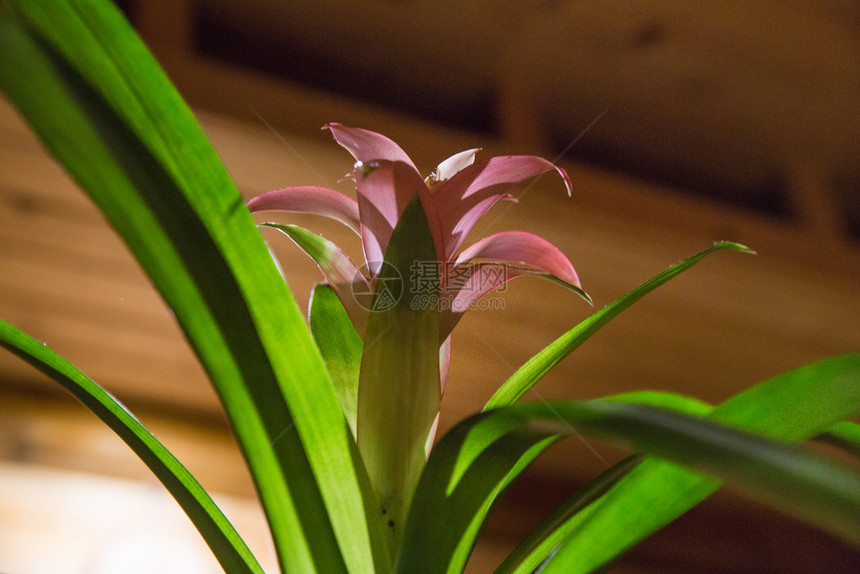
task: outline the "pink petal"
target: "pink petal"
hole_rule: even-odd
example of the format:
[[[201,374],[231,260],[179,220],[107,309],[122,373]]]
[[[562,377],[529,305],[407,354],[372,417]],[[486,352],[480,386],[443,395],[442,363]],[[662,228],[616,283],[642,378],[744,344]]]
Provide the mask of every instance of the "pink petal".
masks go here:
[[[533,156],[499,156],[466,167],[457,173],[449,180],[441,185],[434,195],[443,227],[446,246],[446,258],[450,258],[462,244],[466,236],[480,217],[499,200],[511,197],[506,193],[512,186],[527,179],[554,169],[562,175],[569,193],[571,184],[565,172],[547,160]]]
[[[446,181],[463,169],[474,163],[476,155],[480,148],[476,148],[461,152],[452,156],[441,162],[425,181],[430,189],[434,190],[436,186]]]
[[[574,286],[581,287],[579,280],[573,266],[565,255],[554,245],[545,239],[532,233],[520,231],[504,231],[484,238],[462,251],[456,260],[458,264],[472,260],[481,259],[522,266],[529,270],[544,273],[548,273]]]
[[[440,259],[440,254],[444,254],[446,250],[444,242],[444,235],[442,229],[442,225],[437,206],[433,198],[433,195],[426,185],[419,189],[419,196],[428,224],[434,243],[434,249],[437,256],[437,263]]]
[[[354,174],[358,199],[361,228],[361,235],[367,264],[373,274],[377,273],[382,261],[393,230],[401,214],[416,193],[427,194],[427,189],[420,176],[410,165],[397,161],[373,161],[357,165]]]
[[[572,289],[588,300],[586,294],[582,291],[578,277],[570,261],[551,243],[537,235],[520,231],[506,231],[485,238],[466,249],[457,257],[455,265],[447,269],[445,291],[439,296],[445,300],[440,325],[440,339],[445,340],[467,309],[472,307],[477,300],[511,280],[522,275],[534,275],[555,281]]]
[[[391,233],[404,208],[416,193],[422,194],[422,204],[428,217],[438,254],[442,252],[441,225],[432,205],[427,197],[427,188],[414,164],[405,152],[394,142],[385,136],[369,130],[348,127],[338,123],[326,125],[340,145],[349,151],[358,162],[353,173],[357,188],[362,240],[366,262],[373,273],[377,272],[383,260]]]
[[[440,326],[440,340],[447,338],[466,311],[473,307],[476,301],[522,273],[517,269],[509,269],[507,265],[499,263],[488,263],[467,262],[456,266],[449,275],[455,277],[446,291],[440,294],[441,305]]]
[[[351,153],[356,160],[366,163],[376,160],[385,160],[405,163],[418,173],[417,169],[407,154],[393,141],[385,136],[366,129],[348,127],[338,123],[330,123],[323,127],[330,130],[338,144]]]
[[[319,186],[294,186],[266,192],[255,197],[248,201],[247,206],[252,212],[273,210],[302,213],[325,216],[338,221],[349,227],[359,234],[359,212],[358,203],[351,198],[335,190]]]

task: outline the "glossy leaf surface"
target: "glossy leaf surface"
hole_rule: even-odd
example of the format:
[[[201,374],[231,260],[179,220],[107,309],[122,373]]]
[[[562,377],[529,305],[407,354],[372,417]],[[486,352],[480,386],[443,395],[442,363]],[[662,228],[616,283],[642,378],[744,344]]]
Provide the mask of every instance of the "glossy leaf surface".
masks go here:
[[[664,461],[649,458],[615,485],[597,504],[577,516],[568,528],[575,534],[556,554],[547,572],[592,572],[698,503],[719,488],[720,482]],[[777,376],[735,396],[714,408],[708,415],[709,419],[757,433],[763,436],[790,442],[807,439],[860,412],[860,353],[821,361]],[[803,504],[802,499],[787,501],[801,511]],[[530,571],[526,567],[518,572]]]
[[[415,499],[398,568],[405,572],[419,563],[434,564],[432,571],[459,572],[468,556],[480,523],[497,495],[549,442],[553,410],[556,424],[567,417],[569,408],[552,403],[551,408],[537,404],[518,405],[522,411],[504,409],[500,412],[537,414],[542,424],[509,425],[510,419],[476,418],[455,427],[435,447]],[[860,356],[848,356],[819,363],[786,373],[736,396],[714,410],[727,422],[777,439],[798,441],[860,410],[860,394],[855,383],[860,372]],[[613,506],[618,511],[603,521],[593,535],[605,548],[591,548],[589,552],[613,556],[620,551],[613,538],[628,539],[622,529],[633,530],[633,536],[649,529],[647,525],[673,517],[702,499],[688,498],[678,477],[702,484],[710,492],[719,485],[717,481],[669,463],[648,459],[633,469],[577,517],[588,514],[628,483],[638,487],[637,496],[621,496]],[[761,437],[742,435],[750,440],[746,454],[711,452],[715,459],[683,462],[702,469],[711,464],[725,468],[709,471],[724,477],[723,472],[759,473],[758,464],[770,464],[768,448],[757,450]],[[668,455],[660,449],[681,445],[672,424],[650,437],[632,421],[620,424],[619,432],[636,434],[628,439],[634,447],[680,461],[707,451],[711,447],[686,445],[687,454]],[[702,416],[711,407],[694,399],[662,393],[637,393],[588,403],[607,406],[638,401],[646,414],[653,405],[665,405],[667,417],[679,411]],[[599,419],[579,412],[563,432],[603,433]],[[543,554],[534,553],[525,565],[513,560],[501,571],[531,572],[554,549],[542,547]],[[640,469],[654,466],[673,469],[647,478],[637,479]],[[733,431],[722,427],[709,437],[710,428],[704,420],[704,439],[719,442],[724,431],[731,435]],[[805,510],[800,503],[795,508],[815,523],[819,505],[813,502]],[[807,405],[819,391],[833,398],[810,410]],[[814,474],[822,468],[806,460],[803,472]],[[680,505],[662,499],[672,494],[680,487]],[[445,532],[429,539],[422,534],[424,528]],[[803,423],[797,426],[790,416],[803,411]],[[760,496],[767,480],[752,486]],[[774,489],[791,488],[791,477]],[[576,558],[561,567],[574,568]],[[782,453],[786,448],[776,443],[776,453]],[[591,571],[592,565],[575,571]],[[746,459],[739,469],[736,461]],[[786,478],[794,471],[784,469]],[[648,512],[657,517],[649,521]]]
[[[439,312],[433,305],[413,306],[411,278],[416,262],[436,264],[436,256],[432,237],[417,194],[403,212],[391,236],[377,284],[364,342],[358,396],[357,442],[380,501],[380,517],[387,526],[392,550],[396,549],[409,503],[426,459],[426,444],[433,431],[441,400],[439,340]]]
[[[323,363],[295,302],[280,277],[239,194],[193,116],[121,14],[108,2],[27,1],[6,3],[13,11],[2,10],[0,85],[56,157],[99,206],[125,240],[171,308],[216,387],[248,461],[270,523],[282,565],[305,571],[333,572],[384,567],[386,559],[380,549],[381,532],[368,525],[361,482],[352,451],[352,440]]]
[[[357,396],[363,343],[344,308],[331,286],[326,284],[319,284],[314,287],[309,308],[309,321],[314,339],[321,352],[325,364],[333,383],[346,418],[354,435],[357,406]]]

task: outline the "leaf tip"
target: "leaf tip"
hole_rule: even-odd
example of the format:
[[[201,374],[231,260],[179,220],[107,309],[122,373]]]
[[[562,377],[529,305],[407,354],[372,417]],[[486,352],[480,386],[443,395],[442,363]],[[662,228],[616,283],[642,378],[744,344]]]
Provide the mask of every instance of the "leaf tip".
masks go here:
[[[749,254],[755,255],[758,253],[749,247],[740,243],[729,241],[718,241],[714,243],[713,249],[729,249]]]
[[[594,305],[593,301],[591,297],[587,292],[580,288],[579,288],[577,289],[576,290],[577,294],[587,303],[591,306],[593,307]]]

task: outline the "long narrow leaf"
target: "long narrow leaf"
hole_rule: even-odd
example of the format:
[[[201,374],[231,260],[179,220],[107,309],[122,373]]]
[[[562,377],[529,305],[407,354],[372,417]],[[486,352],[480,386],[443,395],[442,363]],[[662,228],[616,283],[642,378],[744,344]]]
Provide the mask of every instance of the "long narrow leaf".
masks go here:
[[[646,281],[636,288],[594,314],[560,337],[535,355],[520,368],[495,392],[483,409],[487,410],[515,403],[549,371],[612,319],[647,294],[697,263],[708,255],[716,251],[728,249],[750,253],[755,253],[745,246],[736,243],[721,241],[704,251],[680,262]]]
[[[121,234],[169,304],[209,374],[225,406],[258,487],[283,566],[310,572],[385,569],[386,560],[380,527],[367,519],[367,492],[363,490],[349,432],[323,364],[295,302],[274,267],[242,199],[187,107],[117,10],[109,2],[89,1],[17,0],[5,3],[14,8],[14,16],[0,10],[0,85],[50,149],[99,206]]]
[[[642,452],[670,460],[734,483],[784,511],[800,516],[854,544],[860,545],[860,476],[825,459],[790,448],[785,444],[672,410],[615,401],[595,400],[583,402],[530,403],[501,408],[466,420],[437,446],[459,454],[479,448],[482,457],[490,456],[500,465],[517,441],[536,445],[552,437],[582,432],[627,445]],[[488,465],[471,464],[459,474],[456,465],[435,465],[432,458],[418,491],[423,495],[432,492],[436,507],[428,505],[423,497],[415,515],[411,515],[406,528],[424,528],[433,533],[433,541],[410,532],[397,565],[400,572],[459,572],[463,564],[449,561],[453,553],[443,552],[435,544],[436,535],[434,513],[446,514],[447,521],[438,525],[441,530],[467,523],[468,517],[448,514],[438,507],[456,503],[461,491],[472,487],[472,475],[486,471]]]
[[[529,573],[535,571],[541,562],[556,548],[567,539],[569,533],[566,528],[571,518],[601,497],[604,493],[642,461],[639,455],[632,455],[615,464],[578,490],[560,505],[536,528],[528,536],[514,551],[510,553],[494,573],[523,572]],[[542,557],[535,561],[534,557]]]
[[[514,433],[506,422],[494,427],[491,419],[480,425],[475,424],[480,418],[473,417],[458,424],[435,444],[414,496],[403,535],[403,541],[396,563],[396,571],[404,574],[418,571],[429,574],[446,572],[451,574],[461,572],[466,565],[481,528],[499,495],[533,460],[558,438],[554,434],[528,428]]]
[[[432,306],[415,306],[409,293],[412,287],[408,279],[415,268],[415,263],[436,262],[436,255],[433,240],[419,196],[415,195],[401,215],[391,235],[377,283],[365,336],[358,391],[357,438],[359,449],[379,498],[379,519],[384,520],[393,555],[398,546],[410,501],[426,459],[426,446],[433,433],[441,399],[439,347],[439,312]]]
[[[408,572],[408,565],[433,564],[428,571],[459,572],[465,564],[476,534],[498,493],[546,446],[544,429],[527,428],[519,434],[509,435],[506,426],[482,423],[480,430],[459,424],[435,446],[416,494],[408,521],[403,550],[398,565],[399,571]],[[745,427],[768,436],[794,441],[807,437],[860,410],[860,391],[856,382],[860,368],[860,356],[849,356],[822,362],[784,374],[738,395],[718,408],[738,427]],[[602,523],[603,528],[613,530],[598,542],[615,548],[612,537],[627,538],[612,528],[614,520],[638,533],[637,522],[651,523],[648,512],[657,515],[656,521],[673,519],[671,505],[666,519],[660,506],[663,498],[680,487],[672,473],[667,471],[652,482],[642,483],[637,495],[646,500],[639,515],[638,499],[626,496],[616,508],[616,514]],[[707,414],[708,405],[694,399],[661,393],[637,393],[603,400],[609,404],[625,399],[699,415]],[[648,459],[632,470],[628,476],[635,476],[643,466],[664,465],[686,479],[691,477],[713,490],[719,483],[671,464]],[[529,559],[536,559],[532,569],[548,555],[551,548],[541,556],[533,553]],[[509,562],[510,571],[527,572],[532,570]],[[616,492],[621,485],[632,481],[625,476],[608,493]],[[792,417],[798,417],[803,420],[797,426]],[[425,531],[434,532],[432,537],[424,536]],[[577,425],[577,430],[588,430]]]
[[[537,570],[540,564],[552,555],[553,551],[569,538],[576,525],[574,518],[602,496],[615,484],[635,468],[642,461],[641,457],[635,455],[625,459],[609,468],[576,492],[561,504],[524,540],[506,558],[496,570],[494,574],[529,574]],[[609,397],[605,400],[628,402],[662,407],[697,416],[704,416],[712,412],[712,406],[693,398],[671,393],[647,391],[637,391]]]
[[[719,482],[664,461],[650,459],[644,461],[620,481],[597,503],[574,518],[568,530],[575,534],[558,550],[545,572],[592,572],[704,499],[720,486]],[[817,362],[775,377],[735,396],[713,409],[710,419],[768,437],[793,442],[809,438],[860,412],[860,353]]]
[[[346,418],[354,435],[357,407],[357,399],[359,376],[363,342],[353,326],[346,311],[331,286],[326,284],[319,284],[314,287],[309,308],[309,321],[314,339],[319,348],[333,383]]]
[[[505,560],[495,572],[499,574],[531,574],[563,543],[569,538],[579,525],[576,516],[588,506],[581,503],[585,497],[578,491],[555,510],[552,515],[524,540]],[[672,393],[645,391],[639,391],[608,397],[607,400],[618,401],[657,406],[700,417],[710,415],[715,407],[697,399]],[[626,459],[602,473],[613,478],[612,486],[636,466]],[[836,423],[831,430],[842,428],[846,423]],[[588,504],[597,499],[585,499]],[[608,489],[604,489],[600,493],[601,497]],[[605,484],[602,480],[597,479],[599,484]]]
[[[262,574],[262,569],[235,529],[199,483],[172,453],[143,426],[121,403],[51,349],[4,321],[0,320],[0,345],[25,360],[63,386],[109,427],[136,453],[176,500],[192,521],[226,572]]]

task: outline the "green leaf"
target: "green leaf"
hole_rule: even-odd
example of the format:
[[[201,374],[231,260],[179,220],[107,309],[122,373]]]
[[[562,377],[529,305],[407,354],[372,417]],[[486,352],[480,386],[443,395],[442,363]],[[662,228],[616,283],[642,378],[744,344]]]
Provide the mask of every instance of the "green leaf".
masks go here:
[[[796,450],[786,444],[668,409],[609,400],[530,403],[505,407],[474,416],[459,424],[436,445],[418,489],[397,566],[399,572],[460,572],[465,564],[465,557],[458,547],[471,543],[460,538],[470,531],[473,509],[460,507],[462,502],[482,498],[474,491],[484,486],[481,475],[490,472],[499,476],[529,449],[557,436],[584,433],[629,446],[641,452],[660,457],[732,482],[781,509],[801,517],[855,544],[860,544],[860,476],[823,458]],[[463,470],[458,460],[463,456],[470,461]]]
[[[17,355],[62,385],[118,435],[140,458],[162,483],[190,518],[226,572],[262,574],[263,570],[234,528],[198,482],[164,445],[157,440],[122,404],[76,368],[43,344],[4,321],[0,320],[0,345]]]
[[[191,113],[120,13],[107,1],[12,0],[0,12],[0,85],[52,152],[93,199],[123,237],[173,311],[218,391],[252,472],[271,527],[282,566],[309,572],[367,571],[388,568],[381,528],[367,517],[366,492],[350,434],[324,366],[298,308],[274,266],[242,199]]]
[[[276,229],[287,236],[317,264],[328,281],[342,289],[346,288],[354,282],[359,271],[350,261],[344,253],[332,242],[319,235],[298,226],[273,223],[261,223],[260,227]]]
[[[649,459],[636,467],[594,505],[576,516],[566,529],[574,534],[561,548],[547,567],[546,572],[591,572],[613,559],[708,496],[720,486],[719,482],[664,461]],[[709,419],[776,439],[795,442],[812,437],[860,411],[860,354],[854,354],[815,363],[775,377],[733,397],[712,410]],[[524,565],[518,572],[530,572],[528,565]],[[802,504],[799,499],[791,502],[799,508]],[[545,557],[537,556],[537,564]]]
[[[527,574],[532,572],[551,555],[563,542],[569,538],[580,524],[574,517],[596,499],[585,496],[578,490],[574,495],[553,512],[552,516],[543,523],[506,558],[496,571],[496,574],[506,574],[510,573]],[[672,393],[649,391],[638,391],[612,396],[605,399],[609,401],[624,402],[657,406],[700,417],[709,415],[713,410],[713,406],[693,398]],[[597,480],[597,484],[606,484],[601,478],[605,476],[613,478],[611,487],[636,466],[627,459],[605,471]],[[600,492],[600,496],[607,492],[605,488]],[[590,484],[583,488],[588,492]]]
[[[454,427],[434,446],[411,505],[396,566],[396,572],[449,573],[461,572],[466,564],[485,520],[499,495],[540,453],[557,440],[556,436],[524,429],[520,433],[512,432],[504,422],[494,427],[492,419],[479,426],[469,423],[475,418],[470,418]]]
[[[546,437],[547,427],[525,427],[512,434],[507,424],[489,418],[479,425],[463,424],[456,426],[436,444],[417,490],[408,520],[398,569],[404,573],[422,563],[428,572],[459,572],[465,564],[479,530],[499,493],[554,439]],[[860,394],[856,381],[860,367],[860,356],[855,355],[824,361],[789,372],[750,389],[721,405],[723,415],[751,428],[767,427],[771,437],[796,441],[860,410]],[[663,517],[664,498],[683,486],[675,475],[701,482],[707,488],[716,488],[718,482],[669,463],[647,459],[628,473],[634,477],[641,468],[657,464],[671,470],[659,475],[651,482],[632,482],[640,487],[636,494],[619,499],[614,515],[601,522],[595,533],[595,543],[614,548],[614,538],[624,538],[624,528],[636,531],[638,522],[649,523],[650,513],[669,520],[678,514]],[[517,550],[518,556],[506,562],[501,572],[532,572],[571,530],[569,521],[554,530],[548,526]],[[678,412],[700,416],[708,413],[712,407],[695,399],[667,393],[638,392],[600,400],[609,405],[626,401],[667,408]],[[800,429],[795,428],[791,416],[803,410],[808,412]],[[631,482],[627,475],[607,492],[618,492],[618,486]],[[556,544],[546,545],[538,542],[551,533]],[[820,393],[818,403],[811,409],[810,402]],[[589,431],[586,427],[576,423],[577,431]],[[598,505],[592,504],[586,508],[586,514]],[[627,468],[608,472],[623,474]],[[603,504],[608,496],[602,496],[597,504]],[[601,554],[601,548],[588,550]],[[592,566],[576,571],[591,571]]]
[[[512,572],[532,573],[570,534],[566,526],[570,523],[570,519],[597,500],[622,478],[641,462],[642,456],[632,455],[614,465],[579,489],[561,504],[510,553],[494,572],[500,574]]]
[[[552,553],[555,549],[569,537],[575,524],[574,517],[602,496],[615,484],[641,462],[641,456],[631,456],[612,466],[577,491],[554,510],[552,514],[524,539],[496,570],[496,574],[505,574],[513,572],[528,574],[536,570]],[[696,399],[672,393],[649,391],[637,391],[608,397],[606,401],[627,402],[656,406],[698,416],[704,416],[710,413],[713,407]]]
[[[363,334],[366,329],[367,310],[361,306],[355,297],[356,291],[370,293],[370,286],[360,271],[334,243],[317,234],[295,225],[286,225],[274,223],[261,223],[260,227],[278,230],[285,235],[309,256],[318,266],[325,279],[341,298],[341,303],[352,322],[358,332]]]
[[[708,255],[716,251],[727,249],[751,253],[755,253],[741,244],[722,241],[715,244],[707,250],[684,260],[646,281],[636,288],[594,314],[563,335],[532,357],[503,384],[490,399],[483,409],[487,410],[515,403],[548,372],[613,318],[650,292],[691,267]]]
[[[441,398],[439,374],[439,312],[431,305],[413,307],[408,281],[415,262],[437,261],[433,240],[422,206],[417,194],[406,207],[391,235],[377,283],[365,337],[358,392],[357,438],[359,449],[379,498],[381,519],[386,525],[392,553],[396,550],[411,497],[426,459],[426,445],[434,429]]]
[[[343,306],[331,286],[326,284],[319,284],[314,287],[309,308],[309,321],[314,339],[321,352],[325,364],[336,390],[340,403],[354,436],[356,429],[357,400],[360,366],[363,347],[363,342],[354,328]]]
[[[831,427],[827,432],[820,434],[816,439],[836,446],[842,449],[856,457],[860,458],[860,425],[847,421],[843,421]]]

